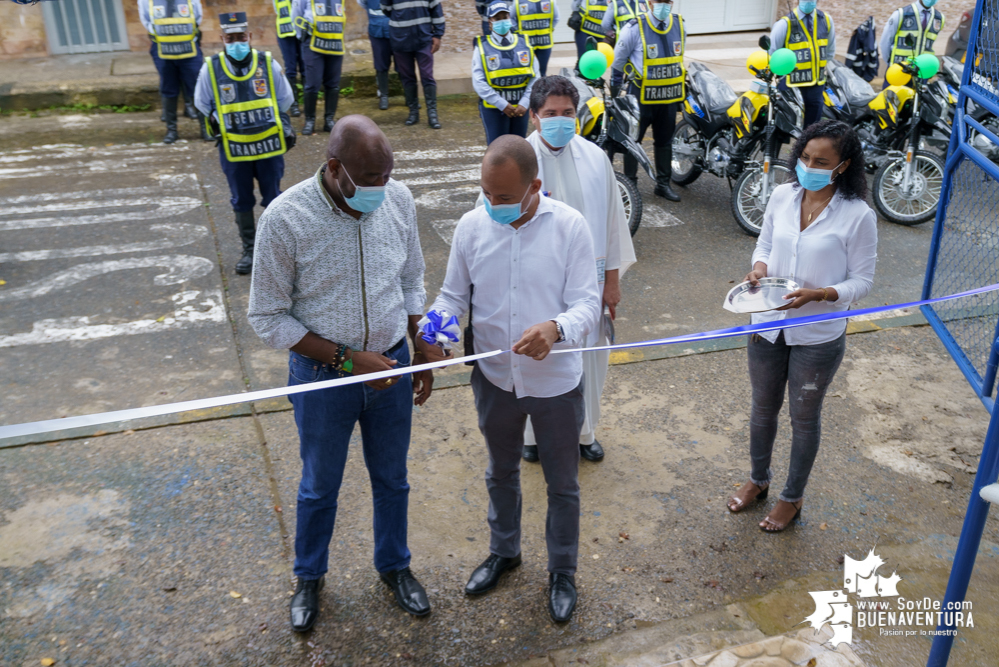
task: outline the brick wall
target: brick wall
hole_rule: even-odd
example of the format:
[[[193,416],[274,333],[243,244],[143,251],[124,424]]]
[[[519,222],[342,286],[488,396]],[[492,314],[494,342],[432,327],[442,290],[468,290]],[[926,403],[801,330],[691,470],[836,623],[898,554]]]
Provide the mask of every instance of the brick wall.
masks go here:
[[[42,16],[40,6],[22,6],[6,0],[0,0],[0,57],[14,57],[43,56],[47,54],[47,46]]]

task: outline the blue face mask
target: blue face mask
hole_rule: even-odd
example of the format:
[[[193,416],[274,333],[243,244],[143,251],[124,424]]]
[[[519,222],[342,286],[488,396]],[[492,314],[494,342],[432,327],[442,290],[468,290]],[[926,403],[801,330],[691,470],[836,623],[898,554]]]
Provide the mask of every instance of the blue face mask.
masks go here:
[[[540,119],[540,133],[545,142],[554,148],[562,148],[568,144],[575,135],[576,123],[575,117],[550,117]]]
[[[236,61],[243,61],[250,53],[250,46],[248,41],[242,41],[224,44],[227,55]]]
[[[484,197],[484,205],[489,216],[496,222],[503,225],[507,225],[511,224],[520,218],[523,214],[521,207],[525,198],[528,196],[526,192],[523,199],[518,204],[512,204],[492,205],[488,197]]]
[[[348,197],[344,194],[344,200],[351,209],[364,213],[372,212],[381,206],[385,198],[386,186],[357,186],[353,181],[349,174],[341,161],[341,169],[355,189],[355,193],[352,197]]]
[[[922,3],[924,7],[929,8],[933,7],[936,4],[937,0],[922,0]]]
[[[672,8],[672,3],[653,3],[651,7],[652,14],[658,21],[664,21],[668,19]]]
[[[817,3],[816,0],[801,0],[798,5],[800,11],[805,14],[811,14],[816,8]]]
[[[502,20],[498,20],[494,22],[492,28],[495,33],[501,36],[504,36],[508,34],[512,28],[512,21],[509,19],[504,19]]]
[[[838,167],[842,165],[842,161],[836,168],[826,170],[806,167],[801,159],[799,159],[796,169],[797,180],[800,185],[806,189],[812,191],[818,191],[829,185],[832,181],[833,174]]]

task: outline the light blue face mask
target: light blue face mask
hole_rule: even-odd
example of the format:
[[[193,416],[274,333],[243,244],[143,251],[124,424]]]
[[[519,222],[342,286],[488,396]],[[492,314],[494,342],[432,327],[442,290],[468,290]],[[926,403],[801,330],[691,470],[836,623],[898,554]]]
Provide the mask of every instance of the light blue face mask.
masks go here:
[[[348,179],[355,189],[355,193],[353,197],[348,197],[344,194],[344,200],[351,209],[364,213],[372,212],[381,206],[384,201],[386,194],[386,186],[357,186],[353,181],[349,174],[341,161],[341,169],[346,175]]]
[[[492,28],[495,33],[501,36],[504,36],[508,34],[512,28],[512,21],[509,19],[504,19],[502,20],[498,20],[494,22]]]
[[[672,9],[672,3],[653,3],[651,6],[652,15],[659,21],[664,21],[668,19]]]
[[[511,224],[520,218],[523,214],[521,208],[524,200],[527,196],[526,192],[521,201],[516,204],[510,204],[492,205],[488,197],[483,197],[486,210],[489,216],[496,222],[503,225],[507,225]]]
[[[801,0],[798,5],[800,11],[805,14],[811,14],[816,8],[817,2],[814,0]]]
[[[929,8],[933,7],[936,4],[937,0],[922,0],[922,3],[924,7]]]
[[[557,149],[562,148],[568,144],[575,135],[576,123],[575,117],[563,117],[550,117],[540,119],[540,133],[542,138],[552,147]]]
[[[832,181],[832,176],[836,169],[844,163],[841,163],[832,169],[819,169],[806,167],[803,161],[800,158],[796,167],[796,175],[799,184],[806,189],[812,191],[818,191],[829,185]]]
[[[224,44],[227,55],[236,61],[243,61],[250,53],[250,46],[248,41],[242,41]]]

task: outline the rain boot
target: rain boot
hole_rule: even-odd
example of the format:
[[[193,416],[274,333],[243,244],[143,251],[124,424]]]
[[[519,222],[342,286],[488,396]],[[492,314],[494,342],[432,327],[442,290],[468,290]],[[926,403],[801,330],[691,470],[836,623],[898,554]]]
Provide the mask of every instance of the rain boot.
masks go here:
[[[653,193],[670,201],[676,202],[680,202],[680,196],[672,189],[670,184],[671,174],[671,164],[672,152],[671,147],[654,147],[654,159],[656,171],[656,185]]]
[[[206,116],[199,111],[197,113],[197,120],[198,122],[202,140],[208,142],[215,140],[208,128],[208,122]]]
[[[294,117],[299,117],[301,113],[297,100],[298,99],[297,86],[298,81],[296,76],[295,78],[289,77],[288,80],[293,93],[293,101],[288,111],[289,116]]]
[[[387,110],[389,105],[389,73],[387,72],[376,72],[376,81],[378,90],[379,106],[379,110]]]
[[[255,235],[255,231],[254,214],[252,210],[245,212],[235,212],[235,220],[239,233],[243,248],[242,256],[235,266],[235,272],[242,275],[249,274],[252,270]]]
[[[419,120],[419,109],[420,109],[418,93],[418,88],[416,83],[404,85],[404,92],[407,105],[409,109],[409,114],[404,124],[410,126],[416,124]]]
[[[424,85],[424,95],[427,111],[428,123],[431,128],[437,130],[441,129],[441,124],[439,121],[437,110],[437,89],[436,85]]]
[[[335,116],[338,104],[339,94],[339,87],[333,88],[325,88],[325,113],[324,132],[331,132],[335,123]]]
[[[198,113],[195,108],[192,102],[185,100],[184,105],[184,116],[191,119],[198,119]]]
[[[308,136],[314,134],[315,130],[315,119],[318,97],[318,93],[314,93],[305,92],[303,98],[305,121],[302,132],[303,136]]]
[[[171,144],[175,142],[179,139],[177,128],[178,97],[168,97],[164,96],[161,98],[167,131],[162,142],[165,144]]]

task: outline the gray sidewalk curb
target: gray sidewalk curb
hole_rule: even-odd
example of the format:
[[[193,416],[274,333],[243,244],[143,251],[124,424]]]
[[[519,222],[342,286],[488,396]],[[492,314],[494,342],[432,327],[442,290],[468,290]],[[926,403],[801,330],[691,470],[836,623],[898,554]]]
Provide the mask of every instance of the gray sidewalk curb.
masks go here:
[[[191,411],[141,420],[113,423],[100,428],[87,427],[46,434],[0,439],[0,449],[50,443],[87,438],[128,431],[136,431],[192,423],[248,416],[254,413],[265,414],[290,410],[291,406],[287,398],[277,398],[253,403],[245,403],[198,411]],[[746,346],[744,336],[709,341],[695,345],[669,345],[612,352],[610,364],[614,365],[629,364],[738,349]],[[850,321],[846,333],[851,334],[869,333],[894,328],[927,326],[927,322],[921,313],[906,315],[878,320]],[[471,370],[450,375],[433,389],[439,390],[469,385]]]

